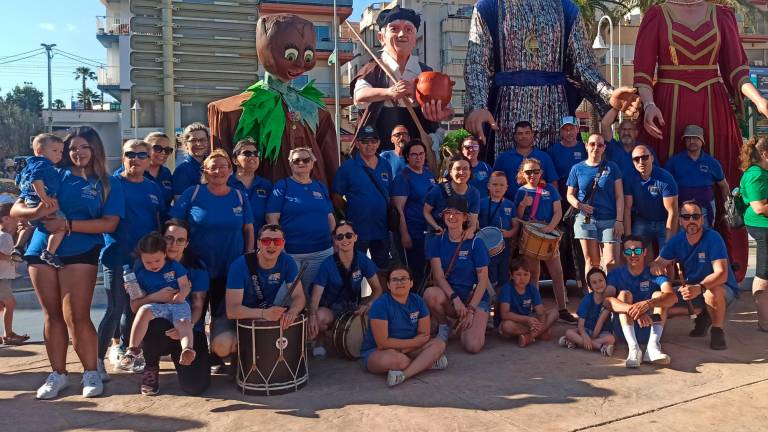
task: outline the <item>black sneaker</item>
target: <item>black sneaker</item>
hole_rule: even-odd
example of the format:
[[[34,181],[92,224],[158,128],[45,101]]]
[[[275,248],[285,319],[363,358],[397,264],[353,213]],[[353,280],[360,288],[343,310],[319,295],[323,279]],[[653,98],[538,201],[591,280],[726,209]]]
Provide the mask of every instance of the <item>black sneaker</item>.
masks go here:
[[[141,389],[141,394],[149,396],[157,395],[159,392],[159,366],[145,366],[144,368],[142,382],[140,389]]]
[[[52,266],[55,268],[60,269],[64,267],[63,263],[58,256],[52,254],[47,250],[43,250],[39,257],[43,261],[47,264]]]
[[[574,325],[578,323],[578,319],[573,316],[567,309],[563,309],[559,311],[559,321],[569,324],[573,324]]]
[[[727,344],[725,339],[725,335],[723,329],[719,327],[712,327],[710,331],[710,348],[714,350],[723,350],[727,349]]]
[[[16,262],[22,262],[23,260],[24,251],[20,248],[18,247],[14,247],[10,255],[11,259],[11,261]]]
[[[689,337],[705,337],[709,328],[712,324],[711,319],[706,308],[704,308],[702,312],[697,317],[695,321],[695,327],[689,332]]]

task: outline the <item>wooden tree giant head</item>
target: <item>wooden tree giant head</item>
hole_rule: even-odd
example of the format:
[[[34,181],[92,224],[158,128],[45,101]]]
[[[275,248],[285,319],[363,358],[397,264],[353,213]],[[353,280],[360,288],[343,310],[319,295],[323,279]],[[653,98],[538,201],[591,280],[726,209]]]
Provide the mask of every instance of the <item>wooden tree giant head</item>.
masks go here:
[[[289,82],[315,67],[316,62],[315,55],[315,33],[313,23],[294,14],[275,14],[261,17],[258,21],[256,31],[256,47],[258,56],[266,71],[284,82]]]

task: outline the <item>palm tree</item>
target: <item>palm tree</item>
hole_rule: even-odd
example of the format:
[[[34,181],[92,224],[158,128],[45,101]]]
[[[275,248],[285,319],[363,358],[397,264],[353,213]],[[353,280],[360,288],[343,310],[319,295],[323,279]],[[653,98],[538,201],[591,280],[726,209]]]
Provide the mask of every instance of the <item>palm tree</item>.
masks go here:
[[[91,110],[94,102],[94,99],[98,97],[92,90],[87,87],[82,91],[77,94],[77,100],[82,102],[85,110]]]
[[[97,78],[95,73],[89,68],[85,66],[81,66],[76,68],[74,72],[75,80],[81,80],[82,84],[82,94],[86,94],[86,90],[91,91],[87,89],[87,80],[96,80]],[[83,101],[86,109],[89,109],[87,105],[91,102],[89,98],[87,102],[83,99],[79,99]]]
[[[65,108],[65,104],[63,100],[59,99],[55,99],[52,104],[53,105],[52,107],[53,109],[60,110]]]

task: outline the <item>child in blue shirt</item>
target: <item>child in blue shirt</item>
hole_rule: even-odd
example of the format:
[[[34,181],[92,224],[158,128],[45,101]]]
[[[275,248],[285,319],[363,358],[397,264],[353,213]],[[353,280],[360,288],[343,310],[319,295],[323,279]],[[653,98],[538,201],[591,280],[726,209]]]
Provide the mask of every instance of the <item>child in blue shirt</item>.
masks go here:
[[[60,177],[55,165],[61,161],[64,147],[63,141],[55,135],[44,133],[36,136],[33,140],[32,146],[34,155],[28,159],[26,167],[22,170],[19,179],[20,198],[24,199],[25,205],[29,208],[34,208],[40,205],[50,208],[58,205],[56,198],[58,194],[60,185]],[[40,259],[46,263],[56,268],[63,268],[63,263],[55,253],[67,232],[61,232],[48,235],[47,246],[40,254]],[[35,219],[30,227],[26,228],[19,236],[25,239],[20,245],[25,245],[37,225],[41,229],[39,221]]]
[[[550,329],[558,317],[556,309],[544,309],[539,291],[531,282],[531,273],[526,261],[522,259],[516,259],[510,264],[511,280],[502,287],[499,297],[502,322],[499,327],[499,335],[508,338],[517,337],[519,347],[526,347],[538,338],[548,341],[551,337]]]
[[[510,240],[517,236],[519,231],[519,223],[515,217],[516,213],[513,203],[503,197],[508,188],[508,180],[504,171],[494,171],[490,176],[487,186],[490,195],[480,200],[478,221],[480,228],[495,227],[500,229],[504,242],[504,249],[496,255],[490,258],[489,271],[489,278],[494,288],[506,284],[509,280],[509,263],[512,244]],[[485,245],[492,248],[492,245]]]
[[[580,303],[577,312],[578,318],[578,330],[567,329],[565,335],[559,339],[559,345],[571,349],[580,347],[588,351],[600,350],[601,354],[608,357],[612,355],[614,349],[615,339],[608,329],[602,329],[610,314],[610,307],[604,307],[606,298],[607,276],[601,268],[592,268],[587,275],[587,283],[591,292],[584,297]]]
[[[193,324],[191,320],[191,308],[186,299],[191,290],[191,284],[187,275],[187,270],[176,261],[167,259],[166,252],[166,241],[162,235],[157,232],[152,232],[141,239],[137,247],[139,258],[135,266],[136,278],[140,288],[146,293],[143,297],[131,298],[132,305],[137,299],[141,304],[136,311],[131,330],[129,347],[125,355],[120,359],[120,369],[131,370],[136,359],[142,356],[142,351],[139,347],[148,330],[149,323],[156,318],[162,318],[172,322],[180,337],[182,351],[180,355],[179,364],[187,366],[192,363],[196,355],[193,346]],[[153,294],[168,287],[178,291],[173,297],[171,303],[160,303],[150,300]]]

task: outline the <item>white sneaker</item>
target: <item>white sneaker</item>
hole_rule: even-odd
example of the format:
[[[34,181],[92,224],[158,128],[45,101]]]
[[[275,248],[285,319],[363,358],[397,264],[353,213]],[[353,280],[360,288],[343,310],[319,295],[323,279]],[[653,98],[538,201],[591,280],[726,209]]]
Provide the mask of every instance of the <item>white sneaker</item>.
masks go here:
[[[54,371],[47,378],[44,384],[37,389],[36,396],[37,399],[52,399],[58,396],[59,392],[68,386],[68,375],[59,373]]]
[[[392,370],[388,372],[387,381],[387,386],[391,387],[395,386],[404,382],[406,377],[402,371]]]
[[[124,350],[118,345],[112,345],[109,350],[108,353],[108,360],[109,360],[111,364],[115,365],[117,364],[124,353]]]
[[[667,365],[671,363],[671,357],[660,350],[661,349],[648,348],[645,352],[643,357],[643,361],[659,365]]]
[[[103,385],[102,380],[98,371],[84,371],[82,379],[83,388],[82,393],[83,397],[88,398],[99,396],[103,393]]]
[[[612,357],[614,350],[614,346],[615,345],[611,344],[605,345],[605,344],[601,346],[601,354],[604,356],[608,357]]]
[[[100,358],[97,362],[97,370],[99,374],[102,381],[102,382],[106,382],[110,381],[111,378],[107,372],[105,368],[104,360]]]
[[[625,362],[625,367],[630,368],[635,368],[639,367],[642,361],[643,355],[643,351],[639,347],[634,350],[633,351],[630,347],[628,356]]]
[[[447,368],[448,362],[447,358],[445,355],[441,355],[441,356],[430,368],[430,370],[443,370]]]

